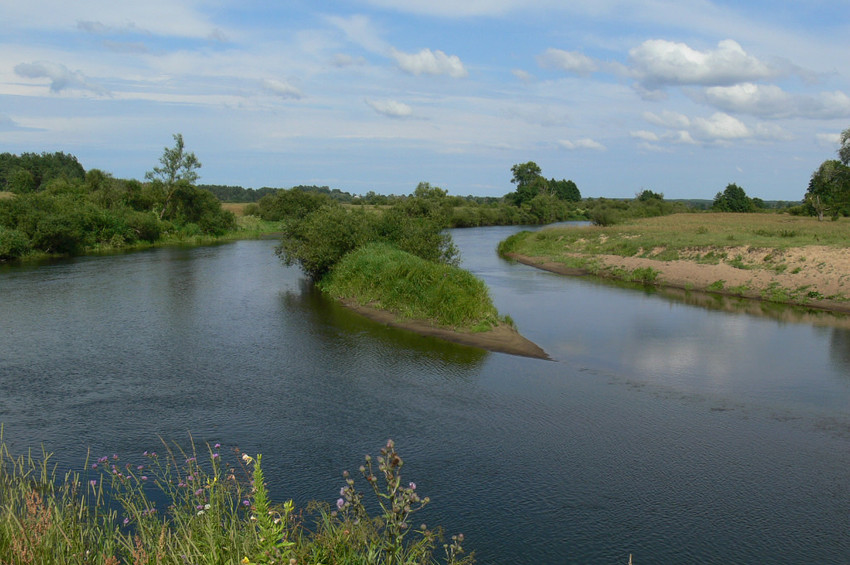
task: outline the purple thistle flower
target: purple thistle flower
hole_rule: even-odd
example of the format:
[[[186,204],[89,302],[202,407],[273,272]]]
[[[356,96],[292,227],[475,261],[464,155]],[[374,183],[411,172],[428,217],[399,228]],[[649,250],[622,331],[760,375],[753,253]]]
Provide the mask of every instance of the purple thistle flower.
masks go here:
[[[144,467],[142,465],[138,465],[140,466],[137,466],[137,470],[143,470]]]
[[[416,490],[416,484],[414,482],[410,482],[409,484],[409,488],[412,490]]]
[[[219,458],[219,453],[213,453],[212,456],[213,459]]]
[[[93,463],[95,464],[92,464],[91,468],[93,469],[97,469],[98,466],[97,463]]]
[[[345,502],[343,498],[339,498],[336,502],[336,505],[339,510],[343,509],[344,505],[345,507]]]
[[[197,489],[194,494],[197,496],[201,496],[199,495],[203,494],[203,489]]]
[[[188,481],[192,481],[194,480],[194,476],[192,475],[188,475],[187,478]]]
[[[147,481],[148,479],[148,477],[144,475],[142,475],[141,478],[142,481]]]
[[[250,501],[246,499],[242,501],[243,506],[250,506]]]
[[[113,454],[112,458],[114,459],[112,460],[118,460],[119,458],[117,454]]]
[[[196,508],[198,510],[204,510],[204,506],[202,505],[197,505]]]
[[[221,446],[221,444],[220,443],[216,443],[214,446],[215,449],[219,449]]]
[[[123,521],[123,523],[126,527],[127,524],[129,524],[130,520],[129,518],[125,517]]]

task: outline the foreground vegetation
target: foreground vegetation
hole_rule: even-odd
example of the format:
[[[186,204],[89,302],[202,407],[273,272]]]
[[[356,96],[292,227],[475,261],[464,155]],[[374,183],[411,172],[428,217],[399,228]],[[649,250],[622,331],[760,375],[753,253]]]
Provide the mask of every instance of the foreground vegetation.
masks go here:
[[[505,256],[523,256],[601,276],[643,283],[663,283],[663,272],[668,262],[681,261],[699,265],[722,265],[748,274],[745,283],[731,288],[724,279],[701,281],[694,288],[780,302],[807,303],[816,300],[847,301],[846,293],[835,289],[827,293],[820,290],[818,284],[833,267],[815,259],[806,249],[831,248],[844,252],[848,249],[847,221],[819,222],[815,218],[772,214],[719,214],[685,214],[637,220],[610,227],[591,226],[583,228],[549,228],[536,232],[519,232],[499,244],[499,253]],[[620,257],[646,260],[631,268],[623,267],[624,262],[603,257]],[[841,288],[846,277],[843,271],[829,274]],[[798,275],[797,280],[777,278]]]
[[[407,565],[441,563],[454,564],[471,563],[474,557],[463,554],[462,535],[453,536],[450,542],[443,544],[441,531],[413,520],[431,500],[420,495],[415,484],[401,480],[403,461],[390,440],[374,461],[368,455],[359,472],[367,487],[358,491],[353,474],[343,473],[343,484],[334,505],[315,502],[299,510],[291,500],[280,504],[271,502],[265,483],[261,456],[227,457],[218,444],[206,446],[203,454],[163,442],[161,454],[148,450],[130,464],[116,454],[87,461],[86,470],[58,475],[47,454],[13,456],[0,439],[0,562],[12,565],[51,563],[72,564],[286,564],[314,563]],[[376,509],[372,517],[366,507]]]

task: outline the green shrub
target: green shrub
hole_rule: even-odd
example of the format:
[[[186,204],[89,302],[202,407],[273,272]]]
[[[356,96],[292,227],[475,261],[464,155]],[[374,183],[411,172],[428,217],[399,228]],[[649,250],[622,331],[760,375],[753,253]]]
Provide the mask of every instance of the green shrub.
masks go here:
[[[0,225],[0,261],[16,259],[24,255],[30,250],[31,246],[29,239],[26,235],[19,231],[14,229],[9,229]]]

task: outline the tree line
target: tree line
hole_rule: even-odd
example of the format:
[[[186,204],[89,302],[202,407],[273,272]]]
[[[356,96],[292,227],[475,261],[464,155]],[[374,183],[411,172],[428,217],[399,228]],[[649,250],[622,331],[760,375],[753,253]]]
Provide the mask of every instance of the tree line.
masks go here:
[[[124,247],[142,242],[153,243],[167,236],[221,235],[237,226],[234,214],[222,209],[220,201],[211,193],[195,186],[201,164],[194,154],[185,150],[182,135],[176,134],[174,147],[165,149],[158,165],[146,174],[146,183],[131,179],[119,179],[99,169],[84,170],[75,157],[60,153],[24,154],[17,156],[6,153],[0,156],[0,189],[9,195],[0,199],[0,260],[15,259],[34,252],[62,255],[74,255],[95,249]]]

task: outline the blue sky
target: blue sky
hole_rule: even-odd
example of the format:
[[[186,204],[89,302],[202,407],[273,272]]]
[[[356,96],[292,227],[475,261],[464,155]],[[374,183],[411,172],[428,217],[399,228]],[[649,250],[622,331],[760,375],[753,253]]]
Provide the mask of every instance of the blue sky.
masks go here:
[[[450,194],[500,196],[512,190],[510,166],[534,160],[548,177],[574,179],[584,196],[630,197],[644,188],[664,193],[668,198],[711,198],[731,181],[764,200],[801,200],[812,172],[826,159],[835,158],[839,133],[850,126],[850,2],[841,0],[727,2],[704,0],[379,0],[262,2],[254,0],[149,0],[134,2],[110,0],[0,0],[0,152],[63,151],[76,155],[85,168],[100,168],[119,177],[143,179],[178,132],[203,164],[200,182],[250,187],[318,184],[353,192],[410,193],[421,180],[445,188]]]

